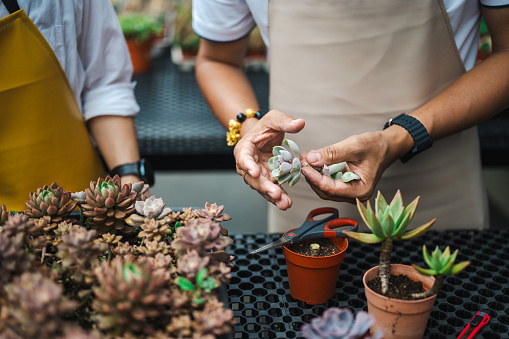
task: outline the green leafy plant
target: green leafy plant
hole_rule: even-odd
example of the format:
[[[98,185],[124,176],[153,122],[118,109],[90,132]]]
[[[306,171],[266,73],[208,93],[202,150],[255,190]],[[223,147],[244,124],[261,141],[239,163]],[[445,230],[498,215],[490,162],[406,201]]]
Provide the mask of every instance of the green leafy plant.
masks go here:
[[[118,18],[120,25],[126,39],[132,39],[141,42],[151,38],[161,33],[163,28],[163,24],[160,19],[152,15],[140,13],[130,12],[119,14]]]
[[[412,263],[412,265],[417,271],[423,275],[435,277],[435,281],[432,287],[422,293],[411,295],[415,299],[425,298],[439,292],[442,286],[446,276],[456,275],[465,269],[470,264],[470,260],[455,264],[455,261],[458,253],[458,249],[451,254],[449,246],[442,252],[437,245],[436,249],[430,254],[428,253],[425,245],[423,245],[423,256],[426,263],[429,267],[428,269],[422,268]]]
[[[362,218],[372,233],[362,233],[347,231],[344,232],[348,237],[362,243],[372,244],[381,242],[379,273],[382,289],[382,294],[386,294],[389,287],[391,256],[393,240],[405,240],[415,238],[426,232],[434,223],[436,218],[410,231],[405,230],[412,220],[419,201],[419,196],[405,208],[401,193],[399,189],[389,205],[379,190],[376,198],[374,211],[368,200],[366,208],[359,199],[356,200],[358,209]]]
[[[200,304],[204,303],[202,292],[210,293],[213,290],[220,286],[219,285],[216,280],[211,277],[207,277],[207,268],[203,268],[197,273],[196,278],[196,284],[194,284],[188,279],[182,276],[178,277],[178,285],[182,291],[188,291],[192,292],[193,296],[193,302]]]

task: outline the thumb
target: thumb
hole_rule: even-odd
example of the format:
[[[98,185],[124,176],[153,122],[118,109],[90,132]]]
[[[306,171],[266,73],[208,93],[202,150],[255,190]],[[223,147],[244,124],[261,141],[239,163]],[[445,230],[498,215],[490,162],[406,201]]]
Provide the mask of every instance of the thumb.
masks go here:
[[[272,122],[272,128],[287,133],[297,133],[303,129],[305,125],[305,121],[302,119],[297,119],[289,115],[277,110],[272,110],[261,119],[265,119]]]
[[[305,159],[308,164],[315,166],[323,166],[324,164],[329,165],[340,162],[342,161],[340,152],[336,146],[337,144],[333,145],[327,146],[326,147],[308,152]]]

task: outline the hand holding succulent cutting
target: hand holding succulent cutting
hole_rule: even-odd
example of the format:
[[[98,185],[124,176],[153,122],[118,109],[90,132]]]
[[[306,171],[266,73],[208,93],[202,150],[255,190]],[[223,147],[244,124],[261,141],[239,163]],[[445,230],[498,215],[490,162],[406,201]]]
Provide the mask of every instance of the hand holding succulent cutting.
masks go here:
[[[288,182],[289,186],[293,186],[299,181],[303,165],[300,159],[300,151],[298,145],[290,139],[284,139],[282,144],[288,147],[288,149],[282,146],[273,146],[273,157],[269,158],[268,166],[272,171],[271,176],[277,180],[278,184],[282,184]],[[359,176],[352,172],[346,171],[346,162],[341,162],[329,166],[325,165],[322,167],[310,166],[322,174],[336,180],[347,182],[360,179]]]

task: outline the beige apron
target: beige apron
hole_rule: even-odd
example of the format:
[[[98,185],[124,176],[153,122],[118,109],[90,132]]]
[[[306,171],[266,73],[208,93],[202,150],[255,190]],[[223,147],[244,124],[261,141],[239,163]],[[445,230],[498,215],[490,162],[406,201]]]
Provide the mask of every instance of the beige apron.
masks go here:
[[[303,152],[333,144],[350,136],[370,131],[381,130],[387,120],[403,112],[409,113],[435,96],[466,71],[458,52],[443,2],[438,0],[269,0],[270,77],[270,107],[307,121],[303,132],[285,136],[297,142]],[[434,229],[469,228],[484,228],[488,225],[487,203],[482,176],[477,128],[473,128],[433,143],[433,147],[404,164],[398,161],[386,170],[376,189],[390,201],[399,188],[402,192],[404,203],[408,204],[418,196],[422,196],[410,229],[437,217]],[[270,204],[269,211],[269,232],[282,232],[300,225],[310,210],[317,207],[337,206],[341,216],[360,219],[355,205],[322,200],[311,190],[303,178],[298,184],[290,188],[284,186],[293,201],[293,207],[283,212]]]
[[[29,193],[46,184],[50,185],[55,181],[67,191],[81,191],[88,187],[91,181],[105,175],[105,170],[91,142],[84,120],[66,76],[50,46],[36,27],[22,9],[0,20],[0,196],[0,204],[5,204],[8,210],[20,211],[26,209],[25,203],[29,198]]]

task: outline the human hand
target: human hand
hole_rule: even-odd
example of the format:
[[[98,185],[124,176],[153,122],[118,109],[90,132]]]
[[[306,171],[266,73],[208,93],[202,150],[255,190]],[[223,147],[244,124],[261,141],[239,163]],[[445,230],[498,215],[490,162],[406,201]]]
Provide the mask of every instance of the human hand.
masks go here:
[[[303,163],[302,173],[308,183],[318,196],[324,200],[343,201],[354,203],[356,198],[365,201],[371,197],[380,178],[387,167],[399,157],[399,153],[391,149],[391,142],[387,132],[369,132],[358,135],[352,136],[335,144],[320,149],[301,154],[301,159]],[[360,180],[351,181],[346,183],[340,180],[333,180],[305,164],[316,166],[330,165],[339,162],[346,162],[348,171],[353,172],[359,176]]]
[[[253,189],[257,191],[267,200],[276,205],[280,210],[285,210],[291,207],[292,201],[286,192],[277,184],[271,176],[271,171],[268,167],[268,160],[273,156],[272,152],[272,148],[277,145],[281,145],[286,133],[296,133],[302,130],[305,124],[304,120],[300,119],[296,119],[291,116],[276,110],[271,110],[251,129],[247,132],[237,144],[234,150],[234,154],[236,161],[237,173],[243,176],[245,182]]]

